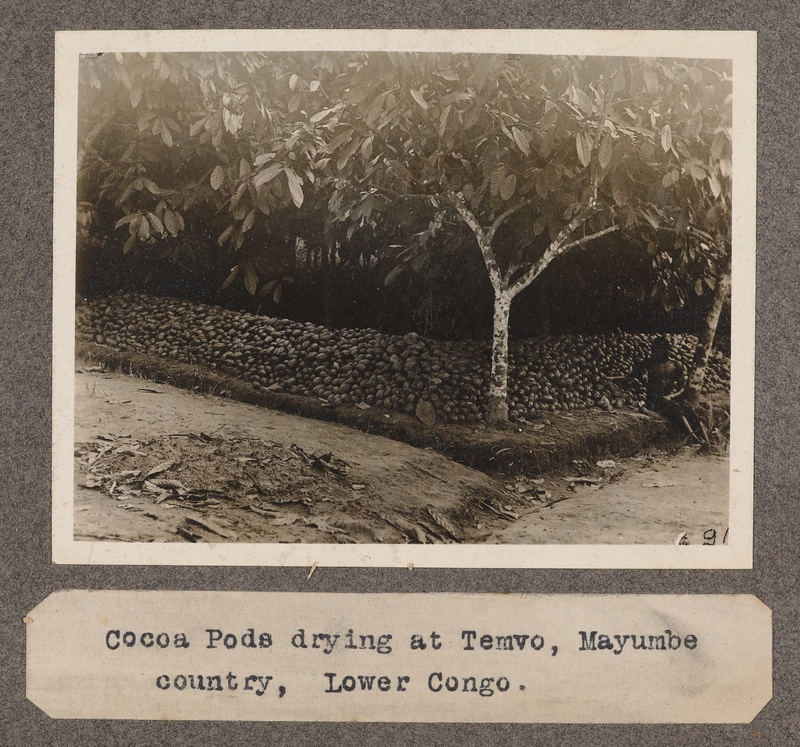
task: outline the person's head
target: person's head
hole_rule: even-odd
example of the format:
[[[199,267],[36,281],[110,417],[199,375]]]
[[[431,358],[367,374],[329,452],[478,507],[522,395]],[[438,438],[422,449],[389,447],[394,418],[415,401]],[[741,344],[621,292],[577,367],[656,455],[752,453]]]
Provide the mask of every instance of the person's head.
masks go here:
[[[662,336],[654,339],[651,345],[651,359],[657,362],[661,363],[665,362],[669,359],[671,350],[670,342],[667,338]]]

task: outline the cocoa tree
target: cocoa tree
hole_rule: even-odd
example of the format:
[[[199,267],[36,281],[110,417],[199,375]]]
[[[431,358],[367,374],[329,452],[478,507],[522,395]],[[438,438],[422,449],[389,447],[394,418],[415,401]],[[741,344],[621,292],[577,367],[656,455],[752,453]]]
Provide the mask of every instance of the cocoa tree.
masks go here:
[[[707,312],[698,334],[698,342],[684,397],[692,407],[697,407],[708,361],[723,307],[730,297],[732,262],[732,83],[729,63],[700,60],[696,65],[662,66],[658,94],[646,112],[651,122],[649,139],[650,161],[660,179],[651,185],[651,196],[645,216],[652,234],[647,246],[660,279],[652,291],[661,297],[667,309],[684,305],[688,293],[710,297]]]
[[[468,228],[481,254],[494,295],[494,322],[487,422],[495,424],[507,420],[508,327],[512,300],[564,253],[589,250],[592,241],[619,230],[637,236],[668,229],[677,234],[688,257],[697,252],[698,216],[691,209],[692,190],[702,189],[717,198],[723,189],[716,170],[700,166],[693,149],[698,139],[705,148],[711,124],[697,114],[707,73],[692,62],[675,60],[587,59],[497,55],[373,53],[351,63],[337,81],[336,101],[320,114],[329,133],[323,166],[334,189],[329,206],[336,219],[355,229],[382,226],[408,238],[388,248],[396,263],[385,279],[391,283],[402,271],[423,267],[436,236],[460,223]],[[670,292],[678,275],[662,274],[661,279]],[[720,210],[715,219],[723,223],[730,217]]]
[[[243,282],[249,293],[279,297],[284,278],[279,274],[287,252],[278,239],[294,222],[294,228],[322,220],[306,198],[315,176],[309,165],[319,143],[308,113],[320,109],[326,97],[322,82],[339,71],[327,55],[247,53],[191,53],[105,54],[81,60],[81,87],[79,103],[79,226],[85,231],[126,231],[123,253],[159,246],[183,233],[189,222],[201,233],[212,233],[234,265],[226,283]],[[295,212],[304,208],[304,221],[296,221]]]

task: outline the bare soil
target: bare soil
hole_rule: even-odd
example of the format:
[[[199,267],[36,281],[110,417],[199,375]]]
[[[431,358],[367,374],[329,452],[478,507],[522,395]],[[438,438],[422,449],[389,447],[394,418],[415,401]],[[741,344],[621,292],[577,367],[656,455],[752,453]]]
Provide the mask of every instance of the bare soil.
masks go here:
[[[488,474],[453,461],[429,448],[421,448],[333,423],[315,420],[209,394],[193,392],[81,363],[76,374],[75,451],[75,540],[170,542],[508,543],[653,544],[673,543],[685,531],[691,544],[723,540],[728,516],[728,459],[685,448],[671,454],[663,450],[633,458],[573,459],[567,468],[545,474]],[[553,431],[571,426],[566,416],[552,423]]]

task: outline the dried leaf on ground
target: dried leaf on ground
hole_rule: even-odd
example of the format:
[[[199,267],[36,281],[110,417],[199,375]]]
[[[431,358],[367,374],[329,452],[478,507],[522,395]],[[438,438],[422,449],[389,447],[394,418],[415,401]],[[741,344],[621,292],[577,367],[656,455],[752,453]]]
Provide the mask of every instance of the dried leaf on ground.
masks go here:
[[[460,532],[443,514],[430,505],[425,507],[427,513],[435,523],[454,539],[460,540]]]
[[[307,452],[296,444],[291,444],[288,450],[301,457],[308,465],[339,475],[345,475],[349,470],[349,465],[343,460],[333,456],[331,452],[326,452],[320,455],[313,452]]]
[[[175,461],[166,461],[156,465],[149,471],[145,475],[145,479],[156,475],[162,473],[166,471],[174,465]]]
[[[647,482],[642,482],[640,486],[647,488],[659,488],[674,487],[682,484],[678,481],[670,480],[666,478],[662,479],[656,478],[652,480]]]
[[[417,405],[415,411],[416,417],[427,426],[431,427],[435,425],[437,420],[436,412],[434,406],[429,402],[425,400],[420,400]]]
[[[152,480],[151,482],[156,485],[160,487],[165,489],[182,490],[186,489],[184,485],[178,480],[166,479],[161,479],[159,480]]]
[[[194,517],[185,517],[185,522],[198,527],[204,529],[224,538],[235,540],[238,536],[235,532],[225,529],[209,519],[205,519],[201,520]]]
[[[328,522],[329,515],[322,515],[322,516],[305,519],[304,522],[308,527],[315,527],[321,531],[332,534],[344,533],[344,530]]]

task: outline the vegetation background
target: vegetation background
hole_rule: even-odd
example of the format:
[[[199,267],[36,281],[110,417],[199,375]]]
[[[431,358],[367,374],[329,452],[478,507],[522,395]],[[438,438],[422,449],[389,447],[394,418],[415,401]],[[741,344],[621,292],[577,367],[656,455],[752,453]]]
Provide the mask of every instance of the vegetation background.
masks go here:
[[[686,392],[697,401],[708,355],[730,287],[733,81],[730,62],[704,59],[383,52],[290,52],[101,54],[82,57],[78,106],[78,291],[82,295],[104,288],[161,290],[338,326],[371,327],[443,337],[493,336],[487,419],[491,424],[508,419],[509,315],[516,297],[526,296],[525,315],[514,315],[523,336],[552,331],[593,333],[619,329],[676,331],[686,327],[700,338]]]

